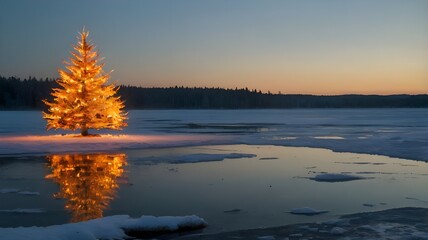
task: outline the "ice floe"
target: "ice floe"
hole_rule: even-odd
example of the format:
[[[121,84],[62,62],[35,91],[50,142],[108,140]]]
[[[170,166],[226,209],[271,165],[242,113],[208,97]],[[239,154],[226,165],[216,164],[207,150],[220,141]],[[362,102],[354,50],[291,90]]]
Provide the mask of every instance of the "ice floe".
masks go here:
[[[304,215],[309,216],[321,214],[329,212],[325,210],[318,210],[308,207],[303,207],[301,208],[293,208],[289,213],[297,215]]]
[[[342,140],[346,138],[339,136],[316,136],[312,138],[316,139],[320,139],[333,140]]]

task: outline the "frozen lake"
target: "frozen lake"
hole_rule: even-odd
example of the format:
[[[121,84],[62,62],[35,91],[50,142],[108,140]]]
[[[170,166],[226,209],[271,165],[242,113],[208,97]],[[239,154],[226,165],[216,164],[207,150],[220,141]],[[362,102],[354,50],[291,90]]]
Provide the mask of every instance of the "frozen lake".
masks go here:
[[[411,206],[428,207],[428,193],[424,191],[428,177],[428,164],[424,162],[361,154],[337,153],[324,149],[302,148],[276,146],[221,145],[175,148],[132,150],[121,152],[90,154],[56,154],[45,156],[4,157],[0,159],[0,192],[0,223],[0,227],[15,226],[49,225],[119,214],[128,214],[135,217],[143,215],[184,215],[195,214],[206,219],[210,225],[204,232],[215,232],[273,226],[330,219],[342,214]],[[339,173],[363,178],[358,180],[339,182],[325,182],[315,181],[314,177],[326,173]],[[329,212],[313,216],[294,215],[289,213],[292,208],[308,207]],[[6,212],[15,209],[40,210],[32,213]]]
[[[330,219],[342,214],[410,206],[428,207],[428,194],[425,190],[428,173],[428,112],[424,109],[307,109],[303,110],[195,110],[129,111],[129,126],[120,135],[86,139],[59,136],[63,131],[44,131],[45,122],[38,111],[0,111],[0,227],[38,225],[43,226],[119,214],[139,215],[184,215],[195,214],[206,219],[210,225],[204,232],[215,232],[318,221]],[[328,212],[312,216],[290,214],[291,209],[306,207]],[[119,132],[99,131],[103,134]]]
[[[138,141],[133,144],[105,144],[105,148],[98,146],[94,147],[97,151],[102,150],[157,147],[170,146],[202,145],[213,144],[262,144],[286,146],[299,146],[329,148],[335,151],[376,154],[409,159],[428,161],[428,109],[295,109],[293,110],[141,110],[129,112],[129,127],[119,132],[100,131],[103,133],[166,136],[182,135],[199,137],[197,141],[190,144],[172,139],[167,144],[148,142],[140,145]],[[45,131],[46,122],[42,119],[41,112],[35,111],[0,111],[0,154],[13,153],[40,152],[44,153],[53,151],[57,148],[45,143],[32,148],[29,144],[23,146],[20,141],[11,143],[3,137],[11,136],[59,134],[63,131]],[[227,139],[220,141],[215,141],[209,136],[220,136]],[[80,150],[89,151],[85,148],[80,149],[77,145],[69,149],[74,152]],[[203,141],[203,136],[208,136],[206,139],[209,143]]]

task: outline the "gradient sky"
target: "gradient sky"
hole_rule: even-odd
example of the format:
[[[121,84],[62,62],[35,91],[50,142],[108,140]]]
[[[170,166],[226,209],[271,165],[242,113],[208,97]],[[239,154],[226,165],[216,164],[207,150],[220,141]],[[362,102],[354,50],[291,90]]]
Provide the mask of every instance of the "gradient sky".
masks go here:
[[[72,44],[76,42],[77,33],[85,26],[91,32],[90,37],[105,58],[106,71],[113,69],[112,80],[118,83],[149,87],[154,86],[198,86],[260,89],[266,92],[329,94],[360,93],[367,94],[428,93],[428,0],[212,0],[182,0],[125,1],[97,0],[88,1],[28,0],[0,0],[0,75],[26,77],[30,75],[38,77],[58,77],[57,68],[63,68],[62,62],[68,59]]]

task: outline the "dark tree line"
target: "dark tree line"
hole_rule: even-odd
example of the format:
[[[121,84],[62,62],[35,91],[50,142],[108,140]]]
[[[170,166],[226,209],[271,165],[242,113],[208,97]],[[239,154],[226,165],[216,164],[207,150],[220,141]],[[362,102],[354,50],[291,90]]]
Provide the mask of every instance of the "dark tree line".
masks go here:
[[[310,95],[262,93],[256,90],[240,89],[206,88],[173,87],[167,88],[146,88],[130,86],[120,86],[119,94],[125,101],[126,108],[131,109],[246,109],[269,108],[379,108],[406,107],[415,108],[428,107],[428,94],[414,95],[390,95],[386,96],[374,95],[346,95],[324,96]],[[45,109],[42,99],[53,99],[50,95],[52,88],[59,87],[57,83],[52,79],[38,79],[31,77],[24,79],[13,77],[6,78],[0,76],[0,109],[6,110],[29,109]]]

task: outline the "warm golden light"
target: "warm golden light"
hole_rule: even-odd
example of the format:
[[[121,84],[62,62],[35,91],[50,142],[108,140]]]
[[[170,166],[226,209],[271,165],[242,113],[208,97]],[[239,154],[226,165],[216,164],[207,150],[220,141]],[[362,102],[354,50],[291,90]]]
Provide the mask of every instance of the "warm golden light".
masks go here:
[[[75,52],[71,52],[72,56],[66,67],[68,71],[59,70],[60,77],[56,82],[63,88],[54,88],[52,95],[54,98],[53,102],[44,101],[48,107],[48,112],[43,112],[43,116],[47,121],[47,129],[68,129],[72,130],[81,129],[81,135],[87,136],[89,128],[98,129],[104,128],[113,129],[120,129],[126,126],[126,114],[123,110],[124,106],[124,102],[116,94],[119,88],[112,85],[105,85],[110,76],[110,73],[103,73],[103,69],[104,64],[99,64],[98,52],[94,50],[95,46],[89,43],[87,39],[89,32],[84,30],[80,35],[80,40],[74,48]]]
[[[127,164],[125,154],[70,154],[60,155],[57,154],[48,156],[49,166],[52,172],[45,178],[51,179],[60,185],[60,191],[53,197],[66,199],[66,209],[72,212],[72,222],[77,222],[103,217],[103,210],[107,208],[110,202],[115,196],[116,189],[118,188],[118,179],[123,175],[124,171],[123,167]]]

